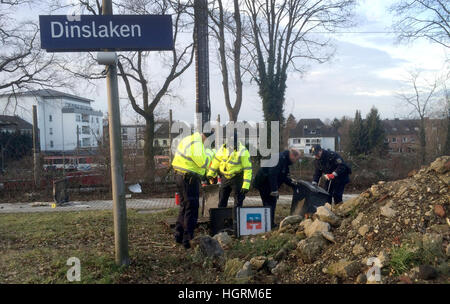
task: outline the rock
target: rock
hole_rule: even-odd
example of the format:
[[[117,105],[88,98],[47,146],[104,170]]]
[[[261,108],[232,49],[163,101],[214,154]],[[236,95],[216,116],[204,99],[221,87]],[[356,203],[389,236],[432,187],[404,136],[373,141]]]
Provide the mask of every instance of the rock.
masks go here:
[[[322,221],[330,224],[334,226],[338,226],[340,219],[329,209],[324,206],[321,206],[317,208],[316,214],[319,218]]]
[[[266,265],[265,265],[270,272],[272,272],[273,269],[278,265],[277,260],[276,262],[273,258],[269,258],[267,261]]]
[[[422,245],[424,249],[436,255],[441,254],[442,254],[442,250],[443,236],[439,234],[435,233],[425,233],[422,238]]]
[[[288,253],[286,249],[285,248],[281,248],[275,255],[274,258],[276,261],[280,261],[284,259],[287,255]]]
[[[236,277],[236,278],[241,279],[247,279],[253,276],[253,272],[252,267],[249,261],[245,262],[242,268],[237,272]]]
[[[322,231],[321,233],[324,238],[329,241],[334,243],[336,242],[334,236],[331,232],[328,231],[324,232],[326,231]]]
[[[430,164],[430,169],[440,174],[443,174],[450,170],[450,156],[444,156],[437,158],[435,161]]]
[[[365,284],[367,282],[367,278],[366,274],[362,273],[357,277],[356,282],[358,284]]]
[[[218,241],[222,248],[224,249],[228,249],[231,243],[232,243],[232,239],[226,232],[222,232],[217,234],[213,237],[213,238]]]
[[[450,257],[450,242],[448,245],[447,243],[446,252],[447,257]]]
[[[366,225],[361,226],[358,230],[358,233],[362,236],[364,236],[369,230],[369,226],[365,224]]]
[[[326,202],[328,203],[325,203],[324,207],[325,207],[330,210],[332,211],[333,207],[330,203]]]
[[[392,203],[389,203],[384,206],[380,208],[381,215],[382,215],[386,217],[391,218],[395,216],[396,215],[396,211],[395,210],[391,208]]]
[[[316,233],[326,232],[330,230],[330,224],[319,220],[320,219],[315,219],[311,224],[306,227],[305,228],[305,233],[307,237],[311,237],[312,236]]]
[[[436,278],[437,278],[438,274],[436,269],[433,267],[429,265],[420,265],[419,267],[418,278],[425,280],[432,280]]]
[[[450,232],[450,226],[446,224],[435,224],[430,227],[431,231],[435,232],[439,234],[446,234]]]
[[[357,261],[350,261],[343,259],[338,262],[332,264],[327,268],[327,272],[328,274],[336,276],[343,279],[347,279],[347,278],[356,276],[360,271],[361,269],[361,263]]]
[[[404,284],[411,284],[413,283],[411,279],[406,275],[399,276],[399,282],[400,282]]]
[[[362,220],[364,216],[364,213],[360,212],[357,216],[352,222],[353,223],[351,223],[354,228],[355,228],[359,227]]]
[[[282,262],[281,262],[275,266],[272,270],[272,274],[277,275],[281,275],[287,271],[288,267],[286,263]]]
[[[267,258],[263,256],[258,256],[250,259],[250,263],[253,269],[258,271],[258,270],[262,269],[267,260]]]
[[[343,215],[347,215],[362,202],[362,198],[358,196],[352,199],[346,201],[340,204],[340,205],[337,209],[339,213]]]
[[[302,221],[299,226],[305,230],[308,228],[306,227],[308,227],[314,222],[310,219],[306,219]]]
[[[380,263],[380,268],[382,268],[388,266],[389,262],[390,262],[390,258],[387,252],[383,250],[381,250],[377,257]]]
[[[280,228],[290,225],[295,225],[301,222],[303,218],[302,216],[298,215],[291,215],[293,216],[288,216],[282,220],[280,224]]]
[[[446,214],[446,213],[442,205],[435,205],[434,208],[434,213],[438,216],[442,218],[444,218]]]
[[[357,244],[354,246],[352,251],[354,255],[360,255],[366,252],[365,248],[360,244]]]
[[[318,233],[307,239],[301,240],[298,244],[297,249],[298,255],[302,258],[305,263],[312,263],[319,258],[322,251],[327,245],[327,240],[320,234]]]
[[[209,236],[198,236],[200,237],[196,237],[193,241],[194,246],[198,244],[199,251],[202,255],[203,257],[210,258],[218,258],[223,256],[224,255],[224,251],[217,240]]]

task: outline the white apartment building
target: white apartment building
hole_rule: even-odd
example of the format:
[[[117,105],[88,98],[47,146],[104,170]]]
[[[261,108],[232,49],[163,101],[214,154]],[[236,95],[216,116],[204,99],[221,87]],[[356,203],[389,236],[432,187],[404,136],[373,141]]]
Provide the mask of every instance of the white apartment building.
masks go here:
[[[77,149],[96,148],[103,138],[102,117],[102,112],[94,110],[91,105],[93,100],[49,89],[43,89],[13,94],[6,94],[0,95],[0,115],[16,115],[28,122],[32,124],[32,106],[36,105],[37,111],[40,145],[41,151],[48,152],[72,151]]]

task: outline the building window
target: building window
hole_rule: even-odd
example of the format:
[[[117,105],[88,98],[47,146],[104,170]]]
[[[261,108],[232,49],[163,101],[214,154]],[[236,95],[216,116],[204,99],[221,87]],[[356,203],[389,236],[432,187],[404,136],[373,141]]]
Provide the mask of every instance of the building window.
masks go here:
[[[405,143],[407,142],[407,137],[403,137],[402,142]]]
[[[90,145],[90,138],[83,138],[82,141],[82,145],[85,147],[89,147]]]
[[[393,137],[392,139],[392,143],[396,143],[397,142],[397,138]]]
[[[53,148],[54,147],[54,143],[51,139],[50,143],[50,147]]]
[[[81,115],[76,115],[76,121],[79,122],[81,121]]]
[[[49,122],[52,122],[52,115],[49,115]]]
[[[163,140],[163,146],[167,146],[167,140]]]
[[[49,134],[52,135],[53,135],[53,129],[51,128],[49,128]]]
[[[99,118],[97,116],[96,121],[96,123],[99,123]]]
[[[154,146],[159,146],[159,144],[158,140],[155,140],[154,142]]]
[[[122,134],[127,134],[127,128],[122,128]]]
[[[415,142],[415,138],[413,136],[410,141],[413,143]]]
[[[87,126],[82,126],[82,134],[89,135],[90,133],[90,128]]]

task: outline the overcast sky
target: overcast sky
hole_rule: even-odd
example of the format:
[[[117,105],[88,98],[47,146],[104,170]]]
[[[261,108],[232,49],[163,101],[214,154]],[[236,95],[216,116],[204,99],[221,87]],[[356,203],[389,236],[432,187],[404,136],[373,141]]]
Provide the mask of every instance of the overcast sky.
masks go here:
[[[406,117],[410,111],[403,106],[396,97],[396,93],[405,86],[406,72],[413,69],[423,69],[426,75],[432,76],[445,68],[445,63],[450,57],[449,52],[442,46],[422,40],[408,45],[396,44],[396,34],[389,33],[392,17],[387,10],[393,0],[362,0],[357,9],[356,19],[358,26],[348,30],[353,33],[332,35],[337,50],[331,61],[322,65],[314,64],[310,66],[307,73],[302,77],[298,74],[290,73],[287,84],[285,114],[286,118],[291,112],[296,118],[319,118],[324,119],[344,116],[354,116],[355,110],[361,110],[364,116],[373,105],[378,108],[382,118]],[[168,107],[172,108],[175,119],[192,121],[195,105],[195,71],[192,65],[172,87],[172,91],[178,95],[179,99],[167,99],[159,109],[162,116],[168,116]],[[210,83],[212,114],[213,119],[220,113],[223,120],[228,118],[223,98],[220,73],[210,44],[211,61],[210,66]],[[256,90],[256,85],[246,82],[244,86],[244,98],[239,120],[259,121],[263,119],[261,102]],[[80,95],[95,99],[94,107],[107,112],[105,81],[100,79],[90,93],[83,89]],[[122,86],[120,94],[123,112],[122,123],[133,123],[137,116],[127,104],[126,93]],[[151,62],[152,69],[163,74],[165,70],[158,62]],[[368,32],[386,32],[384,33],[366,33]]]

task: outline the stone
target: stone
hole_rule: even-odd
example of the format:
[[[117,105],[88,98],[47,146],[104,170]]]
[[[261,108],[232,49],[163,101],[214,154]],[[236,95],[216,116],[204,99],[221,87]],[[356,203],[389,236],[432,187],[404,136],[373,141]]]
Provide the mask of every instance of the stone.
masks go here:
[[[316,234],[311,237],[307,239],[300,241],[297,246],[297,250],[298,254],[302,259],[305,263],[312,263],[318,259],[324,248],[328,245],[327,240],[323,238],[322,234]]]
[[[340,205],[337,209],[340,214],[347,215],[362,202],[362,198],[358,196],[352,199],[346,201],[340,204]]]
[[[245,262],[242,268],[237,272],[236,277],[236,278],[241,279],[247,279],[253,276],[253,270],[251,265],[249,261]]]
[[[436,278],[437,278],[438,274],[437,270],[433,267],[429,265],[420,265],[419,267],[418,278],[425,280],[432,280]]]
[[[396,211],[395,210],[391,208],[392,203],[389,203],[384,206],[380,208],[381,215],[386,216],[384,217],[390,218],[394,217],[396,215]]]
[[[228,249],[232,242],[232,238],[225,232],[221,232],[221,233],[216,234],[213,238],[218,241],[222,248],[224,249]]]
[[[437,158],[435,161],[430,164],[430,169],[440,174],[443,174],[450,170],[450,156],[444,156]]]
[[[362,273],[357,277],[356,282],[358,284],[365,284],[367,282],[367,278],[366,274]]]
[[[287,264],[283,262],[279,262],[271,271],[273,273],[271,274],[278,275],[276,276],[284,274],[287,270],[288,268]]]
[[[353,248],[352,251],[354,255],[360,255],[366,252],[365,248],[360,244],[356,244]]]
[[[275,255],[274,258],[276,261],[280,261],[284,259],[287,255],[288,253],[286,249],[285,248],[281,248]]]
[[[412,280],[406,275],[403,275],[398,277],[399,281],[400,282],[404,284],[413,284]]]
[[[324,238],[329,241],[333,243],[337,242],[335,240],[335,239],[334,235],[331,232],[327,231],[322,231],[321,233]]]
[[[193,246],[197,245],[202,256],[207,258],[211,258],[215,259],[216,258],[223,257],[224,253],[224,251],[217,240],[209,236],[198,236],[200,237],[196,237],[193,241]]]
[[[358,230],[358,233],[362,236],[364,236],[369,230],[369,226],[365,224],[366,225],[361,226]]]
[[[425,233],[422,238],[422,244],[423,248],[434,254],[437,254],[442,253],[443,236],[439,234],[435,233]]]
[[[447,243],[446,250],[446,256],[449,257],[450,257],[450,242],[448,245]]]
[[[359,227],[364,215],[364,213],[360,212],[357,216],[352,222],[352,227],[356,228]]]
[[[290,225],[295,225],[301,222],[303,218],[302,216],[298,215],[291,215],[293,216],[288,216],[282,220],[280,224],[280,228]]]
[[[311,237],[312,236],[316,233],[326,232],[330,230],[330,224],[319,220],[320,219],[315,219],[311,224],[304,228],[306,229],[304,230],[307,237]]]
[[[267,258],[263,256],[258,256],[250,259],[250,263],[253,269],[258,271],[258,270],[262,269],[265,264],[267,260]]]
[[[272,258],[269,258],[267,261],[266,265],[265,265],[270,272],[272,272],[272,271],[278,264],[278,262]]]
[[[334,226],[338,226],[339,224],[340,219],[329,209],[324,206],[321,206],[317,208],[316,214],[319,218],[322,221],[330,224]]]
[[[445,210],[442,205],[435,205],[434,208],[434,213],[438,216],[442,218],[444,218],[446,214]]]
[[[299,226],[305,230],[306,230],[306,228],[310,226],[313,222],[311,219],[306,219],[302,221]]]
[[[446,224],[435,224],[430,227],[431,231],[435,232],[439,234],[446,234],[450,232],[450,226]]]
[[[361,270],[361,263],[357,261],[349,261],[345,259],[343,259],[339,261],[330,265],[327,269],[327,273],[331,275],[336,276],[342,279],[347,279],[347,278],[356,276]]]
[[[390,258],[388,254],[385,250],[381,250],[377,257],[380,263],[380,268],[382,268],[388,266],[389,262],[390,262]]]

